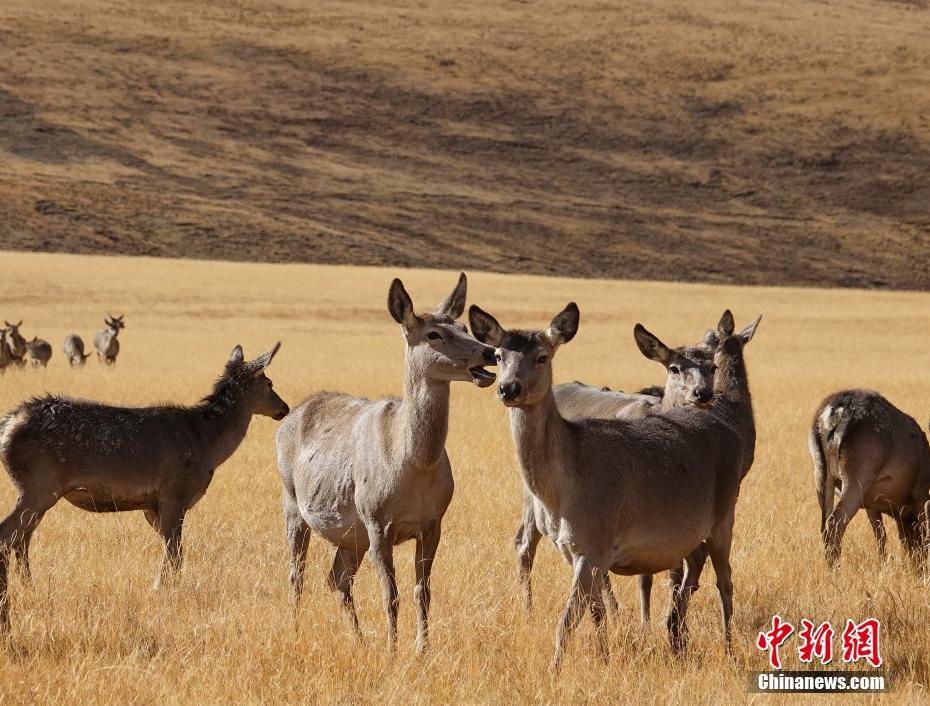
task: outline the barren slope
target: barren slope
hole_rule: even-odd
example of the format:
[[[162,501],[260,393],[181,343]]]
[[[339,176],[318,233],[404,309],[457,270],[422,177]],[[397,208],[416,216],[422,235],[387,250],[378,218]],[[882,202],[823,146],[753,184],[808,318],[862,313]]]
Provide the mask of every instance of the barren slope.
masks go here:
[[[586,276],[928,289],[930,285],[930,14],[924,3],[871,0],[757,2],[583,2],[475,0],[471,2],[207,1],[9,0],[0,5],[0,248],[261,260],[447,267]]]

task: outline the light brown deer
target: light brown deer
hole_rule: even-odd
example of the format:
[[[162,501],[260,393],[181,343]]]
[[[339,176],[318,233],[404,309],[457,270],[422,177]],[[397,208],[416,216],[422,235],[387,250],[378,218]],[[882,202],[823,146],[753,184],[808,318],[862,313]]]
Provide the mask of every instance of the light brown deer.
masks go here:
[[[554,318],[546,331],[505,330],[491,315],[472,305],[469,320],[477,338],[496,347],[500,379],[497,396],[510,410],[511,431],[524,483],[546,509],[555,543],[574,570],[569,599],[557,631],[553,668],[558,669],[567,639],[589,608],[597,628],[598,644],[604,659],[607,655],[601,576],[608,571],[625,575],[652,574],[687,563],[683,585],[677,593],[667,624],[673,650],[685,647],[687,602],[700,574],[701,546],[704,541],[715,568],[722,611],[724,640],[729,646],[733,591],[729,558],[736,501],[740,482],[751,459],[755,433],[743,349],[754,333],[758,320],[734,336],[733,317],[728,310],[720,320],[713,405],[706,411],[687,406],[632,420],[565,419],[558,411],[552,391],[552,359],[559,346],[572,340],[579,326],[579,310],[573,302]]]
[[[809,436],[809,446],[814,464],[816,489],[821,512],[821,532],[828,564],[835,565],[840,555],[842,538],[849,523],[860,508],[865,509],[877,541],[881,559],[886,558],[886,536],[882,516],[889,515],[895,519],[901,541],[908,555],[918,565],[927,561],[927,541],[930,535],[930,450],[925,433],[913,418],[898,409],[876,391],[855,389],[838,392],[826,398],[817,409]],[[838,505],[834,508],[834,493],[838,494]]]
[[[577,382],[556,386],[553,391],[558,410],[566,419],[601,418],[635,418],[666,411],[673,408],[690,405],[705,407],[712,401],[715,366],[713,360],[718,338],[715,332],[709,330],[697,346],[669,347],[638,323],[634,328],[634,340],[644,356],[659,363],[666,369],[667,377],[661,396],[649,394],[625,394]],[[518,558],[518,573],[527,610],[532,606],[531,574],[538,543],[546,526],[551,524],[545,516],[545,509],[524,486],[522,520],[517,529],[515,541]],[[642,575],[637,577],[641,601],[641,618],[644,625],[649,624],[653,575]],[[612,590],[609,576],[606,572],[603,576],[605,598],[609,609],[616,613],[617,603]],[[679,589],[683,575],[683,566],[669,571],[669,585],[673,593]]]
[[[442,520],[453,494],[453,477],[445,446],[448,427],[450,381],[469,381],[482,388],[493,384],[496,376],[482,367],[494,364],[494,350],[469,335],[464,325],[455,321],[464,311],[467,282],[463,273],[456,287],[433,313],[417,315],[400,279],[393,280],[388,297],[388,310],[400,327],[405,343],[404,397],[373,400],[332,392],[317,393],[306,400],[290,414],[277,431],[277,458],[282,481],[285,527],[291,553],[291,584],[295,601],[302,592],[305,559],[312,530],[337,548],[328,583],[339,594],[357,632],[358,624],[352,596],[353,582],[366,551],[381,583],[390,650],[396,648],[398,597],[392,547],[408,540],[416,541],[417,648],[422,651],[427,646],[431,569],[440,540]]]

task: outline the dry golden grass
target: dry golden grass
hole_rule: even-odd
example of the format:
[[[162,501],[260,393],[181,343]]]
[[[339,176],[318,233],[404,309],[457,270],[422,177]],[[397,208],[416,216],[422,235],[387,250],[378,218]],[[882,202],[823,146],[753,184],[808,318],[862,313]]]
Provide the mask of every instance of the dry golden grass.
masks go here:
[[[661,369],[639,356],[630,329],[638,319],[671,343],[696,340],[729,306],[741,325],[760,312],[766,315],[748,353],[759,430],[756,462],[740,498],[733,556],[736,604],[733,656],[723,654],[711,568],[691,607],[692,647],[686,659],[671,657],[658,614],[649,630],[641,631],[633,580],[615,580],[622,616],[610,625],[612,656],[607,668],[595,658],[588,621],[575,637],[561,678],[548,675],[554,625],[567,593],[569,572],[548,545],[541,545],[536,570],[537,604],[531,619],[520,608],[512,544],[521,495],[505,411],[490,391],[455,384],[448,446],[457,484],[435,570],[432,653],[420,659],[413,653],[412,550],[401,547],[397,562],[402,593],[399,654],[393,662],[384,655],[384,622],[375,580],[366,562],[355,589],[366,639],[355,642],[324,582],[332,550],[318,538],[311,544],[307,598],[295,619],[287,599],[287,564],[270,419],[259,419],[187,520],[187,564],[177,585],[154,595],[148,590],[162,553],[160,542],[138,513],[93,516],[62,502],[47,515],[33,541],[34,584],[11,580],[14,628],[10,646],[0,660],[0,701],[105,703],[352,702],[464,702],[745,701],[749,672],[766,664],[752,641],[776,611],[789,620],[879,617],[884,627],[884,654],[899,703],[926,700],[930,665],[926,585],[904,567],[896,540],[891,563],[880,567],[865,519],[857,517],[848,533],[841,568],[831,576],[822,562],[806,435],[809,418],[823,394],[845,386],[874,386],[924,423],[930,398],[925,372],[930,295],[746,288],[534,278],[470,273],[469,301],[486,306],[506,324],[539,326],[571,298],[583,311],[579,336],[559,353],[555,364],[558,380],[583,379],[628,389],[659,380]],[[235,342],[253,356],[281,338],[284,347],[269,371],[279,391],[293,406],[312,391],[331,387],[368,395],[395,393],[400,389],[402,341],[385,308],[386,290],[395,270],[9,254],[0,255],[5,291],[0,317],[25,318],[24,332],[52,340],[56,351],[48,370],[9,372],[0,379],[0,407],[47,390],[127,404],[174,400],[191,403],[206,393]],[[89,339],[107,311],[127,314],[120,364],[108,370],[93,361],[82,371],[68,370],[59,350],[65,334],[75,329]],[[405,271],[402,275],[419,307],[433,306],[455,281],[451,272]],[[1,482],[0,505],[12,507],[13,488]],[[656,585],[657,613],[665,611],[665,587]]]

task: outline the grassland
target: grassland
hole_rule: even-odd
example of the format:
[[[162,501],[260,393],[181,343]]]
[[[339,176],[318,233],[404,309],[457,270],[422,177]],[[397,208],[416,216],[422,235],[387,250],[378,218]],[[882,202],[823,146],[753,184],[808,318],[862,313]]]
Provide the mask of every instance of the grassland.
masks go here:
[[[930,185],[930,11],[925,0],[746,0],[504,1],[215,0],[6,0],[0,4],[0,248],[271,261],[458,268],[571,276],[703,282],[930,289]]]
[[[421,659],[414,652],[412,547],[401,547],[397,561],[402,596],[399,653],[393,662],[383,653],[384,623],[376,582],[366,562],[355,588],[365,639],[357,644],[323,581],[331,561],[330,547],[315,539],[308,560],[308,596],[295,617],[288,604],[287,571],[271,420],[259,419],[186,522],[187,564],[178,584],[156,594],[148,590],[163,550],[140,513],[93,516],[62,502],[47,515],[33,540],[33,585],[12,579],[14,633],[0,660],[0,702],[161,703],[339,702],[347,703],[691,701],[743,702],[750,671],[765,666],[753,640],[775,612],[796,623],[802,616],[835,622],[874,615],[882,621],[886,664],[896,690],[882,701],[926,702],[930,668],[927,583],[910,574],[894,544],[891,563],[880,566],[865,518],[856,518],[847,536],[841,568],[831,575],[821,559],[806,428],[814,408],[824,394],[847,385],[875,386],[925,424],[930,396],[925,373],[930,296],[923,294],[723,287],[491,275],[470,272],[469,301],[485,306],[506,324],[540,326],[570,299],[579,302],[583,318],[578,338],[560,351],[555,362],[558,380],[584,379],[626,390],[661,379],[661,370],[637,353],[630,330],[640,320],[670,342],[694,341],[729,306],[740,324],[763,312],[761,328],[747,351],[759,430],[756,460],[739,501],[733,560],[736,602],[734,654],[722,651],[711,568],[691,606],[692,649],[682,661],[670,655],[661,623],[666,591],[657,587],[653,625],[641,630],[633,580],[615,581],[622,612],[609,629],[613,657],[606,668],[595,656],[589,622],[576,634],[561,678],[548,675],[555,623],[568,591],[569,571],[549,546],[541,545],[536,570],[537,605],[529,619],[520,606],[511,539],[519,514],[520,489],[505,410],[488,390],[455,384],[448,446],[457,482],[434,575],[433,651]],[[269,373],[281,395],[293,405],[315,389],[341,389],[372,396],[399,392],[403,343],[385,308],[387,286],[397,270],[300,265],[266,265],[2,253],[5,291],[0,318],[24,318],[23,331],[53,340],[56,352],[47,370],[10,371],[0,379],[0,409],[46,390],[128,404],[170,400],[192,403],[207,392],[235,342],[254,356],[280,339],[284,344]],[[119,365],[109,370],[91,360],[85,370],[68,370],[58,347],[72,329],[89,338],[107,311],[127,315]],[[453,286],[454,273],[411,269],[401,273],[419,308],[430,308]],[[13,488],[1,480],[0,507],[12,507]]]

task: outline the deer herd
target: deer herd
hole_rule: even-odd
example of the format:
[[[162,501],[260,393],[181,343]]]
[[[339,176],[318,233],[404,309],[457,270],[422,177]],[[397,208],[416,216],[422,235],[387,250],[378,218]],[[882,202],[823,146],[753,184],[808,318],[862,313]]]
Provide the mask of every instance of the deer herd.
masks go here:
[[[16,505],[0,526],[0,630],[10,633],[8,569],[13,556],[24,578],[29,576],[29,544],[37,525],[61,497],[90,513],[140,510],[166,545],[156,586],[181,569],[183,518],[207,490],[217,467],[231,456],[245,436],[254,414],[282,420],[275,437],[293,601],[301,598],[308,546],[314,533],[331,545],[334,553],[328,581],[358,632],[352,585],[366,553],[379,579],[391,650],[397,643],[398,590],[393,547],[413,539],[418,650],[428,647],[431,573],[455,484],[446,446],[452,381],[487,388],[497,382],[496,397],[507,410],[524,497],[515,539],[519,580],[528,610],[532,603],[531,573],[538,542],[546,536],[571,569],[572,579],[557,631],[553,667],[558,669],[568,639],[587,612],[594,619],[597,650],[607,660],[606,617],[617,608],[609,574],[638,576],[643,621],[648,623],[653,575],[668,571],[672,605],[665,625],[674,653],[687,647],[687,609],[708,557],[714,567],[724,645],[729,646],[734,587],[730,559],[735,513],[741,485],[754,461],[756,431],[744,350],[757,333],[761,316],[740,329],[729,311],[693,346],[670,347],[638,323],[632,334],[642,354],[665,368],[666,383],[631,395],[579,382],[553,386],[554,359],[579,331],[580,310],[571,302],[540,330],[508,328],[490,313],[472,304],[464,326],[467,279],[463,273],[451,293],[430,313],[417,313],[404,285],[396,278],[389,288],[388,311],[401,330],[405,353],[402,397],[373,400],[336,392],[316,392],[292,410],[275,392],[266,372],[281,344],[250,362],[236,345],[211,391],[198,404],[122,407],[52,395],[23,401],[0,421],[0,458],[17,491]],[[893,518],[906,553],[917,569],[926,568],[930,533],[930,449],[921,425],[874,391],[857,389],[835,393],[818,406],[809,435],[825,556],[831,567],[838,561],[842,537],[853,515],[864,508],[876,536],[880,555],[886,556],[885,514]],[[52,348],[42,340],[26,341],[9,321],[0,334],[0,366],[21,365],[27,353],[38,366],[47,364]],[[123,317],[109,316],[92,341],[101,361],[112,365],[118,356]],[[64,354],[72,366],[82,366],[89,355],[79,335],[65,339]]]
[[[16,325],[5,320],[5,328],[0,329],[0,373],[4,372],[11,365],[18,368],[26,367],[26,355],[34,368],[47,366],[52,355],[52,345],[47,341],[34,336],[32,340],[26,340],[19,331],[24,321],[20,320]],[[96,332],[94,339],[94,345],[100,361],[109,365],[115,364],[119,350],[118,333],[124,327],[123,316],[115,317],[108,315],[105,321],[105,328]],[[65,358],[72,368],[82,367],[91,353],[84,354],[84,340],[74,332],[65,337],[63,349]]]

